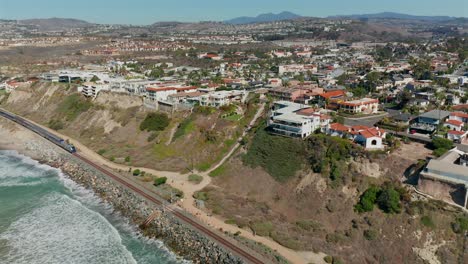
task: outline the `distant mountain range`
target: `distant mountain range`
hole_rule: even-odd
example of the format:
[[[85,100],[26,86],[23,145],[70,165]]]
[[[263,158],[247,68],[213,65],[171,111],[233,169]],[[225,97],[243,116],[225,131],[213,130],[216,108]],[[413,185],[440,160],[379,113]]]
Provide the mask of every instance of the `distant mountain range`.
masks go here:
[[[27,25],[33,25],[37,26],[39,30],[45,31],[66,30],[64,29],[80,28],[92,26],[93,24],[83,20],[67,18],[48,18],[44,19],[33,19],[19,20],[17,23]]]
[[[277,21],[295,19],[303,17],[302,16],[289,12],[285,11],[277,14],[271,13],[261,14],[255,17],[249,17],[247,16],[239,17],[232,19],[224,21],[225,23],[230,24],[248,24],[253,23],[270,22]]]
[[[453,20],[457,18],[453,17],[447,16],[421,16],[404,14],[391,12],[384,12],[380,13],[371,14],[351,15],[344,15],[330,16],[327,18],[338,18],[361,19],[392,19],[413,20],[418,20],[433,21],[433,22]]]

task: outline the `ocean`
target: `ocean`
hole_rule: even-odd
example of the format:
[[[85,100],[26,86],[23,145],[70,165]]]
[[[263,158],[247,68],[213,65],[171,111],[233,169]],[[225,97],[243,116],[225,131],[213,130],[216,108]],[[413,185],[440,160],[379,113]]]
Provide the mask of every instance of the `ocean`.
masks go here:
[[[136,227],[131,224],[108,204],[104,202],[91,191],[76,184],[59,170],[46,165],[40,164],[36,161],[12,151],[0,151],[0,263],[17,264],[32,264],[36,263],[61,264],[83,263],[90,264],[97,263],[101,264],[138,263],[166,264],[187,263],[178,258],[165,247],[161,241],[145,238],[138,231]]]

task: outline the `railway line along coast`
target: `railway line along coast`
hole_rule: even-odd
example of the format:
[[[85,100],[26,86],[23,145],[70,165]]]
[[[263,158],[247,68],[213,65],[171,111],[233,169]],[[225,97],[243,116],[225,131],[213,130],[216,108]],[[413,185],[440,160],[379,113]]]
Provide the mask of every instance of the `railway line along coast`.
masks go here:
[[[57,143],[53,144],[45,135],[32,134],[29,127],[19,126],[17,120],[13,120],[7,116],[0,117],[0,133],[4,134],[0,144],[0,149],[12,149],[55,167],[60,168],[70,179],[87,188],[91,189],[105,201],[112,205],[119,213],[128,218],[136,225],[140,226],[142,233],[148,237],[160,239],[175,252],[180,256],[195,263],[269,263],[264,258],[253,252],[219,231],[208,227],[198,221],[193,217],[176,206],[169,204],[149,190],[122,176],[109,171],[77,153],[62,147]]]

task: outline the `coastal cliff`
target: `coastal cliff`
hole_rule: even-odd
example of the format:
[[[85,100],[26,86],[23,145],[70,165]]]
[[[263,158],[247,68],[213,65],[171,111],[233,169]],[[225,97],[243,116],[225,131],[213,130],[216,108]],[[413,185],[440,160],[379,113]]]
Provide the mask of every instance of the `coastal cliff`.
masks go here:
[[[14,150],[54,167],[59,168],[72,180],[88,189],[92,190],[105,201],[110,204],[125,217],[136,225],[142,224],[155,210],[159,210],[158,217],[142,228],[142,232],[147,237],[160,239],[177,254],[186,259],[196,263],[244,263],[241,259],[233,255],[222,247],[181,222],[170,214],[159,209],[147,201],[109,178],[80,160],[42,138],[7,120],[0,119],[0,149],[7,149]]]

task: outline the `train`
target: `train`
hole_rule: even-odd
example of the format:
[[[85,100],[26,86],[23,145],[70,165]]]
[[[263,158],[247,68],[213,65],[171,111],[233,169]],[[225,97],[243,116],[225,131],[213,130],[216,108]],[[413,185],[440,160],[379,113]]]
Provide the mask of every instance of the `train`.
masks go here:
[[[25,119],[13,114],[3,110],[4,109],[0,109],[0,116],[2,116],[21,125],[26,128],[32,131],[48,140],[58,146],[67,151],[71,153],[76,153],[76,149],[74,145],[63,139],[38,126],[33,124]]]

